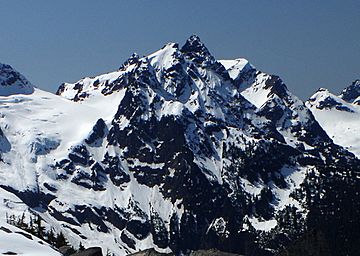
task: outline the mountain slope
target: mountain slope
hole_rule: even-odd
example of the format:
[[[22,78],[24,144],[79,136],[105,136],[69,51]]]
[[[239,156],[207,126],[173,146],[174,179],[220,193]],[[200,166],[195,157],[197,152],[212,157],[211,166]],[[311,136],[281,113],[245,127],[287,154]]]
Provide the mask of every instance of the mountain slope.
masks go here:
[[[324,89],[320,89],[307,101],[307,105],[321,125],[336,143],[344,147],[348,150],[353,153],[359,158],[360,156],[360,108],[358,103],[358,99],[360,96],[360,83],[358,80],[342,91],[341,95],[337,96]]]
[[[341,240],[334,251],[347,253],[348,246],[355,244],[350,232],[356,237],[357,218],[350,216],[353,222],[348,224],[349,213],[341,211],[350,207],[358,214],[359,195],[353,188],[358,186],[359,161],[350,153],[333,143],[303,103],[289,91],[280,78],[260,72],[245,60],[217,61],[197,36],[191,36],[181,48],[178,44],[170,43],[154,53],[142,58],[134,54],[117,71],[90,78],[84,78],[73,84],[66,83],[60,86],[56,96],[37,89],[31,94],[0,97],[1,119],[1,139],[9,143],[1,149],[0,176],[0,187],[16,196],[58,231],[62,231],[73,245],[98,246],[120,255],[155,247],[158,251],[188,254],[192,250],[214,248],[246,255],[272,255],[313,228],[320,228],[330,246]],[[335,220],[343,231],[337,232],[328,224]],[[334,203],[333,196],[345,194],[350,196]]]
[[[327,142],[331,141],[323,130],[315,120],[311,112],[305,106],[303,102],[289,91],[281,79],[277,76],[267,74],[257,70],[245,60],[239,59],[231,65],[227,64],[231,61],[219,61],[228,67],[229,74],[233,74],[233,80],[240,90],[242,95],[253,104],[257,107],[256,112],[265,117],[272,122],[276,128],[284,137],[287,143],[295,146],[300,144],[306,147],[316,146],[318,141]]]
[[[20,229],[10,225],[1,221],[0,222],[0,254],[5,255],[14,255],[37,256],[61,256],[61,254],[43,241],[36,237]]]

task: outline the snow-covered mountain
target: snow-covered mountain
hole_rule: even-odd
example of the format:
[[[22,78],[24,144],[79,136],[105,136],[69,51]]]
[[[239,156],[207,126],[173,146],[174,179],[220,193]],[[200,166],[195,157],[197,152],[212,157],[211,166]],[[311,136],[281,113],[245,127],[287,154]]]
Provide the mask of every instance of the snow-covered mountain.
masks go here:
[[[306,103],[320,124],[333,140],[336,143],[342,146],[360,158],[360,84],[360,80],[355,80],[349,87],[345,88],[339,96],[337,96],[325,89],[319,89]]]
[[[260,72],[245,59],[217,61],[197,36],[191,36],[182,47],[174,43],[167,44],[159,50],[145,57],[134,54],[117,70],[107,74],[84,78],[75,83],[62,83],[56,95],[31,87],[33,92],[0,96],[0,186],[6,199],[1,207],[2,212],[28,211],[37,213],[58,232],[63,232],[68,240],[76,247],[80,241],[86,246],[101,246],[103,250],[122,255],[153,247],[162,252],[188,253],[192,250],[213,248],[248,255],[272,255],[314,229],[324,234],[326,243],[338,255],[350,254],[356,239],[360,236],[358,215],[360,210],[358,194],[360,162],[350,153],[333,142],[304,103],[290,92],[279,77]]]

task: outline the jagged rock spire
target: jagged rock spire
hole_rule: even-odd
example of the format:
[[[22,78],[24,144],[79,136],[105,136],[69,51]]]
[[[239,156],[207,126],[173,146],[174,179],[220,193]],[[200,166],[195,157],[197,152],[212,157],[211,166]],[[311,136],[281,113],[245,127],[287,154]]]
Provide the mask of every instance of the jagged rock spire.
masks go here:
[[[140,57],[139,56],[137,53],[133,53],[121,66],[120,69],[126,68],[127,67],[138,62],[139,62]]]
[[[184,52],[192,52],[205,53],[206,55],[210,55],[210,53],[206,47],[201,41],[199,37],[196,35],[191,35],[187,40],[185,44],[182,48],[181,51]]]
[[[205,45],[201,42],[200,38],[196,35],[191,35],[187,40],[183,47],[181,48],[181,52],[183,52],[185,56],[186,56],[191,59],[195,62],[201,64],[213,64],[215,61],[215,59],[211,54]]]

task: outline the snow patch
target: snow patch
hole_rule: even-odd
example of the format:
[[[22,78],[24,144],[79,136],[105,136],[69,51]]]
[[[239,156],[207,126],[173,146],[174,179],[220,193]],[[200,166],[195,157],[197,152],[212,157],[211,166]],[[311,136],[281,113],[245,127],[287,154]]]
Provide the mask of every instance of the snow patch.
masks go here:
[[[257,230],[265,231],[269,231],[276,227],[277,223],[278,222],[274,219],[270,220],[266,220],[262,221],[257,218],[253,217],[252,218],[248,218],[249,221],[253,227]]]

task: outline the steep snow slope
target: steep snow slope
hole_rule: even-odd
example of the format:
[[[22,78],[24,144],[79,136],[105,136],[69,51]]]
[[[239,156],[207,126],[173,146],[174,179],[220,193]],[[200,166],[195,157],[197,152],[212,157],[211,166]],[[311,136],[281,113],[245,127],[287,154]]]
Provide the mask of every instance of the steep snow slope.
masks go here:
[[[28,211],[28,207],[47,207],[45,203],[56,197],[48,195],[49,191],[54,191],[59,187],[64,194],[58,193],[59,199],[63,197],[75,204],[82,201],[85,194],[64,184],[54,182],[57,174],[54,168],[54,159],[60,159],[67,155],[70,148],[75,144],[83,140],[89,133],[99,117],[113,116],[116,111],[116,106],[123,95],[119,94],[109,96],[106,100],[100,101],[96,99],[90,100],[86,105],[75,103],[50,93],[35,89],[31,95],[13,95],[6,97],[0,97],[1,129],[0,172],[0,186],[11,192],[15,192],[21,199],[12,199],[11,193],[3,191],[4,195],[4,207],[0,211],[3,220],[6,214],[15,214],[20,217],[23,212]],[[58,223],[48,220],[49,224],[55,227],[58,232],[63,229]],[[70,235],[68,239],[77,247],[79,240],[72,240]],[[96,244],[96,240],[89,241],[89,246]],[[44,204],[39,204],[39,200],[45,200]],[[48,217],[40,212],[44,219]],[[101,196],[94,202],[101,201]]]
[[[62,254],[50,247],[47,243],[28,233],[20,229],[10,225],[0,220],[0,255],[13,255],[36,256],[61,256]]]
[[[225,68],[229,72],[229,76],[234,80],[235,80],[240,77],[240,75],[254,69],[254,68],[246,59],[242,58],[237,58],[239,59],[231,60],[221,60],[219,61]]]
[[[307,105],[321,125],[334,141],[336,143],[344,147],[353,153],[358,157],[360,157],[360,107],[357,100],[360,95],[360,85],[359,81],[355,81],[352,85],[345,89],[340,96],[336,96],[325,89],[320,89],[307,101]]]
[[[56,96],[37,89],[31,94],[0,97],[1,128],[0,139],[3,143],[0,149],[0,186],[12,204],[18,198],[23,206],[38,212],[48,224],[62,232],[75,247],[81,242],[86,246],[101,246],[104,253],[108,249],[117,255],[123,255],[152,247],[164,252],[188,253],[192,250],[211,247],[244,254],[271,255],[312,228],[319,228],[334,241],[329,223],[336,220],[341,230],[348,230],[347,213],[335,214],[339,209],[352,208],[358,213],[358,194],[350,189],[358,186],[359,162],[349,153],[333,143],[302,102],[288,91],[281,79],[258,71],[244,59],[218,62],[197,36],[191,36],[181,48],[178,44],[170,43],[154,53],[142,58],[134,54],[117,71],[61,85]],[[343,249],[354,240],[344,231],[340,231],[343,243],[337,250]],[[351,200],[333,200],[333,193],[343,195],[340,190],[352,195]],[[4,204],[4,212],[11,211],[11,204]]]
[[[68,149],[75,143],[85,138],[92,128],[92,124],[96,122],[99,116],[113,115],[116,110],[112,100],[116,101],[122,95],[115,95],[109,98],[107,102],[103,102],[98,106],[99,102],[95,100],[86,105],[77,104],[47,92],[35,89],[34,93],[27,95],[13,95],[6,97],[0,97],[0,105],[3,140],[7,140],[10,145],[5,144],[3,151],[7,151],[3,156],[0,170],[4,184],[10,184],[18,190],[24,190],[32,186],[31,189],[37,189],[36,186],[39,172],[46,173],[50,176],[53,174],[48,169],[48,165],[52,165],[52,160],[66,155]],[[14,183],[17,177],[23,177],[15,185]],[[50,153],[53,159],[48,159]]]

